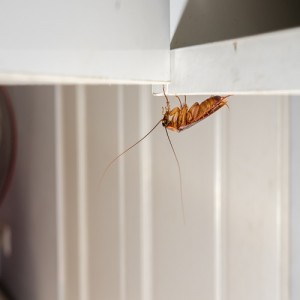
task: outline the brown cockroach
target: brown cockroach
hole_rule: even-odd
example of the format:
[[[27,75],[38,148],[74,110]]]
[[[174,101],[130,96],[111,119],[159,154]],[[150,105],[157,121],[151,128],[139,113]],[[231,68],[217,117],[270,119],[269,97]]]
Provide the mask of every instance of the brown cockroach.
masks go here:
[[[176,107],[171,110],[170,105],[168,98],[164,92],[165,97],[167,102],[167,105],[163,113],[162,125],[167,129],[178,132],[182,131],[189,128],[212,114],[225,105],[227,106],[227,98],[231,95],[223,96],[212,96],[205,100],[201,103],[196,102],[189,108],[186,102],[186,96],[185,99],[185,103],[182,105],[180,98],[176,96],[180,103],[180,107]]]
[[[189,128],[194,125],[206,118],[218,110],[225,105],[228,107],[227,102],[228,102],[227,98],[231,95],[223,96],[212,96],[200,103],[196,102],[189,108],[186,102],[186,95],[185,98],[184,104],[182,104],[181,100],[177,95],[176,97],[179,101],[180,105],[172,109],[168,98],[163,87],[163,90],[166,101],[166,107],[163,107],[163,118],[157,122],[155,126],[144,136],[131,146],[125,150],[117,156],[108,164],[101,177],[100,181],[100,185],[106,173],[112,164],[119,158],[142,141],[155,130],[157,126],[161,123],[165,129],[167,136],[176,160],[179,172],[180,180],[180,185],[181,201],[183,217],[185,221],[183,199],[182,192],[182,183],[180,165],[176,154],[168,133],[167,129],[172,131],[179,132]]]

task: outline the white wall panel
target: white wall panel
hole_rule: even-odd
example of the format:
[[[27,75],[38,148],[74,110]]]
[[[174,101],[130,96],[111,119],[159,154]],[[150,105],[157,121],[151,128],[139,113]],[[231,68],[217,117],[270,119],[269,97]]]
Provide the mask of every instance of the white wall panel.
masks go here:
[[[64,299],[70,299],[79,300],[80,296],[79,291],[80,287],[79,266],[78,268],[79,256],[79,225],[78,218],[79,214],[78,199],[78,192],[77,188],[78,184],[78,163],[77,159],[78,155],[78,149],[77,120],[76,116],[77,112],[76,107],[76,91],[74,87],[64,87],[56,87],[61,89],[63,117],[63,131],[64,143],[63,147],[64,153],[63,157],[64,161],[64,204],[64,213],[63,217],[64,231],[63,235],[65,239],[63,242],[65,264],[64,269],[65,269],[64,288]]]
[[[49,292],[45,283],[52,279],[52,300],[58,295],[63,299],[131,299],[156,300],[169,298],[182,299],[234,300],[239,299],[287,300],[289,280],[289,251],[288,236],[289,212],[288,191],[289,127],[288,102],[286,97],[231,97],[229,103],[230,109],[224,108],[206,120],[179,134],[169,133],[181,165],[183,183],[184,221],[181,206],[178,168],[164,130],[161,125],[144,141],[112,165],[100,186],[100,177],[108,162],[118,154],[121,148],[130,146],[155,125],[161,117],[161,107],[166,104],[163,98],[153,97],[149,87],[123,86],[59,87],[44,104],[45,110],[35,103],[29,107],[18,106],[19,120],[27,120],[21,130],[21,144],[30,141],[21,153],[16,178],[11,195],[5,204],[9,222],[20,225],[13,227],[13,239],[19,240],[20,249],[32,249],[34,254],[29,261],[23,251],[17,250],[10,260],[5,261],[3,276],[17,294],[24,291],[15,276],[25,280],[28,295],[42,295]],[[53,162],[58,159],[53,149],[61,149],[64,165],[61,169],[64,184],[60,220],[55,216],[57,183],[51,181],[47,176],[54,178]],[[54,123],[54,95],[60,97],[61,121],[62,132],[55,137],[49,126]],[[18,273],[15,267],[26,262],[28,267],[44,274],[37,279],[28,280],[26,273]],[[54,241],[64,245],[45,247],[39,234],[44,233]],[[21,223],[29,214],[36,227],[28,227],[28,233],[22,231]],[[13,203],[20,197],[28,209],[15,213]],[[13,88],[16,99],[29,96],[27,88]],[[31,97],[39,99],[48,91],[41,87],[38,93],[30,93]],[[56,234],[56,221],[65,228],[63,234]],[[37,172],[38,176],[30,170],[36,165],[47,166]],[[47,203],[41,202],[40,193],[47,191]],[[188,97],[188,103],[202,100],[200,96]],[[35,145],[34,158],[28,151],[30,145]],[[38,186],[25,183],[34,179],[40,182]],[[19,190],[25,184],[27,193],[20,195]],[[64,141],[60,148],[53,147],[58,140]],[[27,247],[23,237],[30,235]],[[54,267],[60,259],[64,266]],[[38,215],[46,206],[47,214]],[[178,105],[177,100],[172,99],[172,105]],[[33,121],[35,116],[39,121],[40,126]],[[62,282],[54,278],[63,275]],[[31,123],[31,131],[24,131]],[[43,231],[35,232],[44,225]],[[46,266],[50,272],[43,273]],[[22,116],[23,109],[27,117]]]
[[[226,243],[226,299],[287,299],[287,286],[284,286],[287,278],[285,257],[286,253],[288,231],[286,220],[288,197],[287,193],[288,185],[288,138],[287,134],[288,124],[287,120],[288,106],[287,98],[279,97],[264,97],[245,97],[238,99],[232,98],[230,108],[230,115],[228,119],[228,138],[227,142],[228,162],[226,173],[227,180],[226,211],[226,225],[225,229]]]
[[[300,161],[299,157],[300,149],[300,140],[299,135],[300,125],[300,121],[299,117],[300,113],[300,97],[292,97],[291,100],[290,112],[291,116],[290,120],[291,136],[291,142],[290,140],[291,150],[290,164],[291,170],[290,169],[291,183],[291,192],[290,196],[291,202],[291,207],[290,211],[291,215],[291,234],[290,232],[291,240],[291,300],[297,300],[300,296],[300,288],[299,284],[300,268],[300,237],[299,233],[300,225],[300,206],[300,188],[299,184],[300,180]]]
[[[198,126],[193,127],[187,131],[179,134],[175,133],[169,133],[171,138],[181,166],[183,183],[183,198],[185,214],[185,222],[182,216],[178,168],[175,159],[163,128],[160,128],[154,137],[153,147],[154,177],[154,291],[154,299],[165,299],[169,298],[176,299],[213,299],[214,295],[214,166],[214,153],[213,149],[214,141],[214,116]],[[157,120],[161,115],[161,106],[165,104],[165,100],[162,98],[155,100],[156,107],[155,114]],[[194,102],[197,97],[189,97],[188,101]],[[178,101],[176,99],[171,102],[178,105]]]

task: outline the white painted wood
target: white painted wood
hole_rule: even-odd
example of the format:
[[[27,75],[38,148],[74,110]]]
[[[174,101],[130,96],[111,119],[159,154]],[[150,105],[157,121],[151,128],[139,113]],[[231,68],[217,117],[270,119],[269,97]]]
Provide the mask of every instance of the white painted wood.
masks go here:
[[[291,211],[290,209],[291,217],[291,260],[290,258],[291,266],[291,299],[294,300],[299,299],[300,295],[299,279],[300,273],[300,259],[299,255],[300,251],[300,240],[299,236],[300,222],[299,223],[300,217],[299,213],[300,211],[300,189],[299,185],[300,179],[300,161],[299,157],[300,149],[300,141],[299,137],[300,121],[299,117],[300,113],[300,101],[299,97],[292,97],[291,102],[291,118],[290,122],[291,130],[291,156],[290,161],[291,173]]]
[[[111,1],[107,0],[97,1],[91,0],[87,1],[59,2],[51,1],[41,2],[34,0],[28,0],[25,5],[22,1],[3,3],[0,21],[0,83],[7,83],[112,83],[142,83],[161,82],[169,80],[169,1],[165,0],[143,1],[136,0],[130,1]]]
[[[181,299],[185,297],[192,299],[288,299],[288,208],[287,184],[288,153],[286,148],[288,144],[286,130],[288,126],[286,99],[278,97],[267,98],[263,97],[235,97],[230,100],[230,112],[226,110],[216,113],[223,116],[221,123],[214,123],[215,115],[188,131],[173,135],[173,142],[182,166],[184,195],[187,214],[187,223],[185,227],[180,217],[178,177],[175,161],[170,150],[164,150],[164,135],[159,142],[154,143],[154,163],[156,167],[154,193],[154,200],[156,205],[154,254],[155,260],[154,287],[155,299]],[[188,97],[192,103],[196,98]],[[255,122],[249,117],[255,115]]]
[[[153,173],[152,169],[153,161],[151,140],[148,139],[140,145],[140,188],[140,214],[141,230],[140,228],[141,241],[140,245],[141,249],[141,299],[146,300],[152,300],[153,298],[153,242]],[[139,107],[140,126],[139,135],[144,136],[153,125],[151,116],[152,96],[149,92],[149,87],[139,87],[139,96],[141,103]]]
[[[78,119],[75,117],[79,115],[77,110],[76,91],[75,87],[61,87],[61,94],[64,114],[63,121],[63,127],[64,143],[63,147],[64,151],[64,184],[65,182],[64,192],[65,196],[64,201],[64,219],[65,255],[65,276],[64,280],[65,284],[65,296],[64,300],[72,299],[76,300],[80,300],[80,287],[82,284],[80,282],[79,261],[83,259],[80,258],[79,243],[79,218],[78,183],[78,144],[79,146],[77,129],[78,127]]]
[[[119,181],[119,239],[120,245],[119,258],[120,272],[119,270],[120,292],[120,300],[125,300],[127,292],[126,279],[126,226],[126,214],[125,181],[125,163],[123,159],[119,163],[118,181]],[[125,147],[124,140],[125,142],[125,134],[124,109],[125,105],[124,96],[124,86],[118,86],[117,91],[117,103],[118,111],[117,109],[118,127],[118,137],[117,135],[118,143],[118,153],[121,153]]]
[[[300,27],[292,29],[286,30],[271,33],[207,44],[171,50],[171,83],[168,87],[168,93],[181,95],[202,94],[300,94]],[[161,94],[163,89],[159,86],[154,88],[154,94]]]
[[[57,300],[64,300],[66,293],[66,252],[65,219],[65,171],[64,154],[65,150],[64,146],[65,142],[64,129],[64,116],[62,92],[62,86],[56,86],[54,89],[55,125],[55,154],[56,158],[55,163],[56,163],[55,168],[56,172],[55,176],[56,194],[55,196],[56,200],[56,214],[57,254],[57,282],[58,286],[57,290]]]
[[[119,222],[119,192],[118,169],[116,165],[110,171],[100,187],[100,176],[107,163],[118,151],[117,89],[113,87],[92,87],[87,90],[87,102],[86,111],[88,118],[86,118],[87,142],[87,188],[89,192],[89,197],[87,209],[87,215],[89,235],[89,259],[90,263],[89,268],[89,280],[90,299],[120,299],[120,289],[121,285],[120,270],[120,260],[121,242]]]
[[[143,299],[146,290],[152,283],[149,277],[149,267],[146,262],[142,262],[142,259],[145,259],[151,248],[145,248],[148,242],[151,246],[151,236],[149,232],[152,229],[147,226],[146,220],[142,220],[142,215],[146,214],[149,204],[145,198],[142,200],[141,195],[146,192],[141,190],[141,185],[142,181],[147,184],[146,178],[148,173],[147,171],[143,176],[140,172],[141,168],[141,157],[145,155],[142,151],[141,144],[137,148],[132,150],[123,158],[125,166],[125,176],[126,230],[126,280],[127,290],[126,299]],[[147,113],[151,119],[151,115],[147,111],[140,115],[141,107],[149,104],[143,103],[148,100],[145,98],[141,101],[142,90],[133,86],[131,87],[124,87],[124,108],[123,117],[124,119],[125,147],[130,146],[140,138],[143,127],[148,127],[146,121],[142,127],[136,124],[141,124],[144,116]],[[147,93],[148,88],[144,89],[144,94]],[[148,150],[149,144],[144,146]],[[154,100],[148,95],[151,98],[150,103]],[[149,160],[144,163],[149,164]]]
[[[31,299],[41,299],[45,294],[55,300],[58,294],[64,300],[77,299],[142,299],[146,300],[179,299],[238,300],[242,299],[289,300],[290,271],[289,226],[289,115],[287,98],[280,96],[240,96],[230,98],[230,110],[224,108],[197,125],[179,134],[169,133],[181,165],[186,223],[182,218],[178,169],[164,130],[161,125],[141,144],[127,153],[109,169],[101,185],[100,177],[108,162],[118,154],[121,148],[130,146],[150,130],[161,117],[161,109],[166,100],[151,95],[150,87],[122,86],[98,86],[70,87],[44,88],[21,87],[12,89],[21,123],[21,149],[14,186],[2,213],[12,225],[12,259],[4,261],[3,278],[17,295],[24,293]],[[60,169],[63,187],[55,181],[55,159],[63,164]],[[60,118],[60,132],[54,125],[54,103],[58,104],[56,112]],[[201,96],[190,96],[187,103],[201,100]],[[56,224],[64,227],[64,232],[58,235]],[[40,276],[28,278],[28,270]],[[59,257],[64,266],[56,267]],[[24,264],[26,272],[18,272]],[[32,100],[25,103],[22,97]],[[172,104],[179,102],[172,98]]]
[[[85,86],[76,86],[76,109],[77,131],[76,129],[77,137],[77,149],[78,153],[77,158],[77,168],[78,180],[77,189],[78,211],[78,224],[79,232],[78,236],[79,264],[79,299],[84,300],[88,300],[90,288],[89,287],[89,242],[88,215],[87,216],[88,209],[88,201],[89,197],[87,179],[88,170],[87,169],[87,133],[86,126],[87,122],[86,103],[86,91]]]
[[[226,285],[225,299],[288,299],[288,236],[288,199],[288,162],[289,138],[287,134],[288,125],[288,105],[287,98],[281,97],[259,97],[233,98],[230,102],[230,116],[228,120],[228,138],[227,145],[228,161],[226,171],[227,184],[225,197],[226,223],[225,231],[226,243],[226,277],[224,278]]]
[[[183,182],[183,197],[186,220],[184,224],[181,208],[179,177],[178,170],[175,159],[163,128],[159,129],[153,137],[154,199],[154,295],[154,300],[167,299],[214,299],[215,291],[215,284],[214,280],[215,274],[215,245],[214,228],[215,224],[214,215],[215,205],[214,200],[215,194],[214,155],[214,123],[215,115],[201,124],[179,134],[170,132],[170,136],[180,162]],[[155,101],[155,115],[157,119],[160,115],[162,103],[164,103],[164,98],[159,101]],[[188,103],[195,101],[198,97],[188,97]],[[172,103],[178,103],[176,99],[172,99]]]
[[[227,299],[223,296],[226,295],[226,276],[227,278],[226,269],[226,252],[228,245],[226,239],[225,229],[226,227],[226,200],[225,195],[227,194],[228,184],[227,173],[226,173],[228,166],[228,133],[229,133],[227,129],[228,125],[229,114],[224,110],[218,113],[215,118],[214,145],[214,203],[215,207],[214,212],[214,299],[217,300]]]

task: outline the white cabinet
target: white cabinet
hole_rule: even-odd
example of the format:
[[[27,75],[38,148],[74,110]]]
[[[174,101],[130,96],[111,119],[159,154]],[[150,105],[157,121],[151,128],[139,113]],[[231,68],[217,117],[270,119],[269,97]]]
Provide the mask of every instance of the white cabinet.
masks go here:
[[[299,59],[300,37],[300,22],[297,13],[300,7],[297,1],[291,1],[287,4],[281,1],[248,1],[243,2],[232,0],[220,3],[216,1],[187,1],[183,0],[161,1],[136,0],[126,1],[92,0],[84,1],[78,0],[70,2],[44,1],[28,0],[25,5],[21,0],[12,2],[5,1],[0,12],[0,80],[2,84],[78,83],[95,84],[159,84],[172,82],[168,89],[171,94],[209,94],[213,93],[256,94],[266,93],[273,94],[298,94],[300,90],[298,80],[300,73]]]
[[[25,3],[23,1],[3,2],[0,14],[0,82],[5,83],[95,83],[143,83],[164,82],[169,80],[169,4],[167,0],[141,1],[137,0],[125,1],[96,0],[80,1],[42,1],[30,0]]]
[[[210,94],[267,94],[271,95],[296,94],[300,95],[300,87],[299,83],[300,73],[300,27],[297,28],[262,34],[249,37],[243,37],[207,44],[193,46],[176,49],[171,50],[171,83],[168,88],[168,92],[171,94],[185,95]],[[154,89],[154,93],[159,93],[161,90],[161,85]]]

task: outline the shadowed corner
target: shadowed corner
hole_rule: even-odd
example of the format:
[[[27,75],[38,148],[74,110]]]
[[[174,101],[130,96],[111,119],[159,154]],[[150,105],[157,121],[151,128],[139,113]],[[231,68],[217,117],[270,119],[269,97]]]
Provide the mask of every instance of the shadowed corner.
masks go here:
[[[222,2],[215,0],[205,0],[201,1],[195,0],[188,0],[181,12],[181,17],[177,17],[178,20],[176,30],[173,23],[174,30],[171,33],[171,49],[179,48],[221,41],[280,30],[300,26],[300,19],[298,13],[300,10],[300,1],[290,1],[272,0],[258,1],[260,0],[248,1],[230,0]],[[171,6],[171,17],[173,11],[178,14],[179,9]]]

